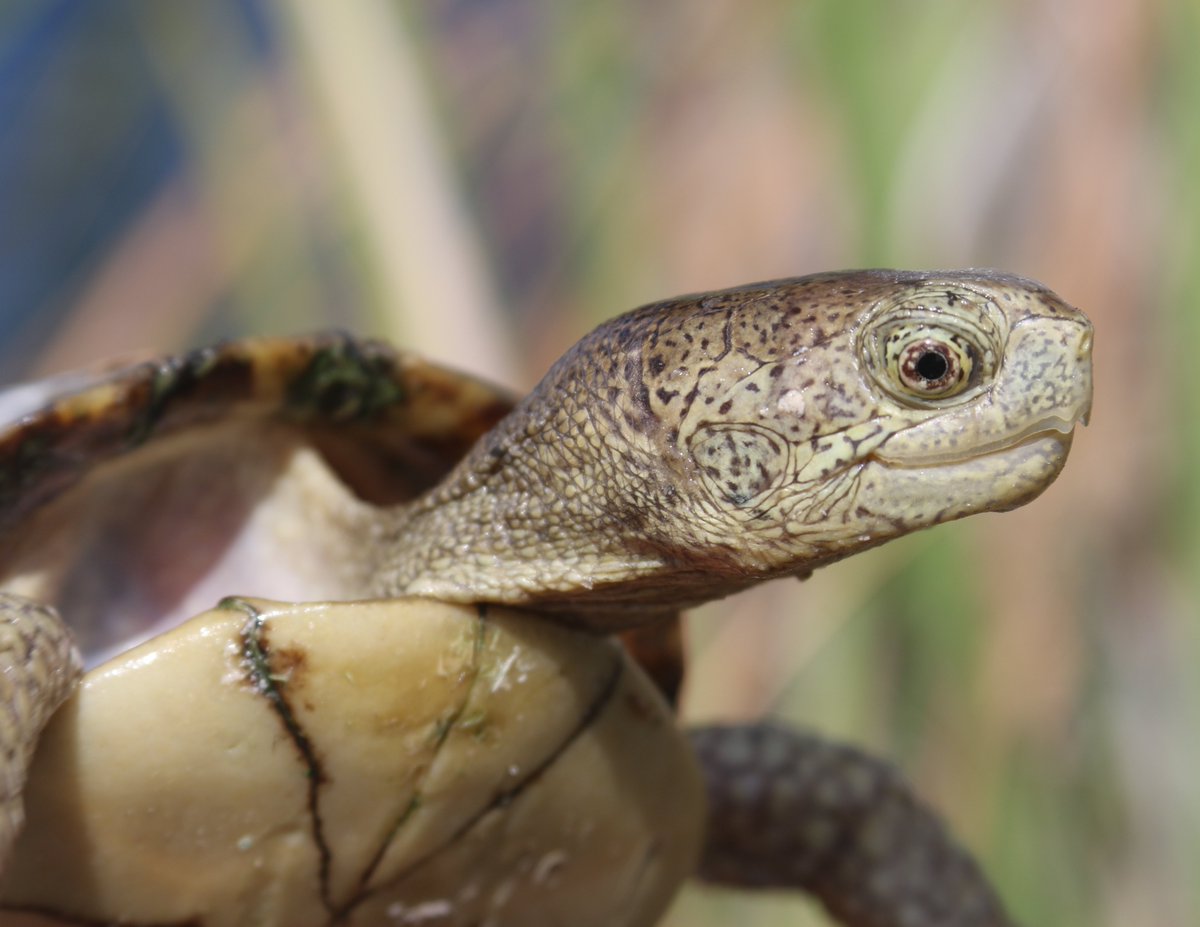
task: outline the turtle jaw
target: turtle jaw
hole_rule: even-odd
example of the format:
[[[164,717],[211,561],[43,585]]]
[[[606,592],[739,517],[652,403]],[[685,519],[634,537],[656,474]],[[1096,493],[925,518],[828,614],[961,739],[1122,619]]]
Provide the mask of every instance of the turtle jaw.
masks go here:
[[[1053,430],[1040,430],[1018,441],[952,462],[889,461],[881,457],[871,460],[864,466],[855,503],[858,510],[868,512],[887,523],[887,529],[864,532],[889,536],[940,524],[980,512],[1011,510],[1031,501],[1047,489],[1063,469],[1072,443],[1073,433]]]
[[[1042,448],[1045,452],[1060,455],[1064,462],[1072,442],[1076,424],[1086,424],[1086,412],[1077,419],[1069,419],[1055,415],[1035,422],[1013,436],[1004,436],[978,446],[965,455],[943,452],[914,457],[892,456],[884,450],[871,454],[870,459],[892,469],[921,469],[945,466],[950,467],[961,461],[995,456],[1019,458],[1023,449],[1031,445],[1047,442]]]
[[[755,545],[755,566],[749,566],[748,545],[710,559],[705,568],[693,571],[691,592],[697,601],[726,595],[765,579],[788,575],[807,577],[812,571],[904,535],[979,513],[1009,511],[1032,501],[1049,487],[1064,467],[1074,434],[1051,429],[1028,435],[1024,439],[984,453],[949,461],[906,461],[895,463],[874,454],[848,467],[838,475],[832,495],[836,500],[828,509],[805,498],[782,518],[783,532],[770,534]],[[720,591],[707,595],[695,593],[705,584]]]

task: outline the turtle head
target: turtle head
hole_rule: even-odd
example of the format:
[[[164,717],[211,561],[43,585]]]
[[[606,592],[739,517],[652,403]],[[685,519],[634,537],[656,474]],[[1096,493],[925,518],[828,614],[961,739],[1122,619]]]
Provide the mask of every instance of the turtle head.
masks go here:
[[[517,409],[426,502],[426,511],[449,513],[465,560],[452,583],[474,595],[579,606],[666,607],[717,597],[765,578],[807,571],[894,537],[978,512],[1013,508],[1039,495],[1063,468],[1075,424],[1087,417],[1091,400],[1091,325],[1083,315],[1036,282],[985,272],[913,273],[861,270],[772,282],[654,304],[613,320],[576,345]],[[447,595],[446,560],[410,590]],[[501,564],[499,583],[487,564]]]
[[[754,577],[807,570],[896,536],[978,512],[1013,508],[1035,497],[1053,481],[1065,462],[1075,424],[1087,416],[1091,400],[1091,324],[1041,285],[1017,278],[974,272],[919,274],[874,271],[813,277],[721,293],[669,309],[629,353],[641,360],[630,387],[653,427],[662,473],[680,501],[672,507],[683,513],[661,541],[680,561],[696,555],[707,570]]]

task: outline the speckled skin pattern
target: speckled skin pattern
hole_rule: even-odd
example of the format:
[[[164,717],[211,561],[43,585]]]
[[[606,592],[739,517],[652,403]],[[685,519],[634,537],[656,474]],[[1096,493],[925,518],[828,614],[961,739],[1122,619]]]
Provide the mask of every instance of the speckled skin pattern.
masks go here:
[[[1063,467],[1075,424],[1089,413],[1091,325],[1039,283],[987,272],[922,273],[861,271],[783,280],[652,304],[617,318],[583,339],[556,364],[536,390],[473,447],[447,477],[411,504],[389,506],[388,480],[409,473],[434,448],[457,448],[500,416],[504,404],[377,347],[335,339],[335,350],[312,340],[219,350],[130,374],[43,413],[0,438],[0,518],[12,522],[72,481],[96,459],[126,453],[158,433],[233,414],[233,406],[275,409],[288,417],[352,423],[373,441],[389,427],[423,434],[425,450],[357,487],[368,506],[337,523],[365,596],[423,595],[459,602],[494,602],[532,606],[554,619],[608,631],[651,624],[684,606],[720,597],[765,579],[798,574],[918,529],[978,512],[1013,508],[1039,495]],[[1008,924],[979,873],[887,766],[848,749],[772,726],[698,731],[695,743],[708,770],[712,812],[704,874],[740,884],[789,886],[812,891],[850,927],[973,927]],[[2,655],[5,683],[33,696],[6,716],[0,741],[10,795],[24,776],[19,761],[74,670],[68,657],[50,663],[27,651],[29,618],[47,615],[9,597],[0,609],[17,649]],[[433,393],[470,403],[470,414],[442,416],[427,403]],[[0,820],[0,846],[12,835],[12,820]]]
[[[54,611],[16,596],[0,593],[0,668],[19,667],[23,672],[0,671],[0,871],[5,865],[11,842],[5,835],[15,833],[21,826],[23,815],[20,797],[25,781],[26,771],[38,734],[53,712],[72,690],[81,673],[81,660],[64,625]]]
[[[653,304],[608,322],[569,351],[516,411],[489,434],[441,485],[387,527],[368,581],[378,594],[414,593],[459,600],[539,603],[607,629],[646,621],[646,615],[720,597],[767,578],[799,573],[913,531],[976,512],[1011,508],[1035,497],[1054,479],[1065,461],[1071,430],[1089,408],[1091,325],[1046,288],[1018,278],[973,272],[934,274],[868,271],[799,278]],[[957,380],[904,379],[902,353],[938,355]]]

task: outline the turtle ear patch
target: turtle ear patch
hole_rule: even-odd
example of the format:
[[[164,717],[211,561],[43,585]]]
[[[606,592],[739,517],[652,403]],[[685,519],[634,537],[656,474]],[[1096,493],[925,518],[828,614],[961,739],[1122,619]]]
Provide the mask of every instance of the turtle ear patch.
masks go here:
[[[698,428],[690,443],[691,453],[706,488],[713,498],[733,506],[747,506],[781,485],[788,466],[789,442],[769,428],[747,423],[732,424],[708,424]]]

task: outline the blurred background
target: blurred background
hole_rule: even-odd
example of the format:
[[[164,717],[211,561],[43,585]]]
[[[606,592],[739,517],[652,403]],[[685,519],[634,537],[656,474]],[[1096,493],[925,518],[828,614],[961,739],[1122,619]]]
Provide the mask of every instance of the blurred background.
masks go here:
[[[524,390],[568,344],[604,318],[651,299],[756,280],[850,266],[997,267],[1041,279],[1089,313],[1097,326],[1095,411],[1060,482],[1026,510],[965,521],[700,611],[692,621],[688,718],[787,717],[894,757],[983,859],[1022,924],[1157,927],[1200,924],[1200,174],[1200,5],[1192,0],[897,0],[713,0],[691,3],[424,0],[420,3],[220,0],[199,4],[8,0],[0,5],[0,382],[10,383],[118,355],[175,348],[251,332],[287,333],[336,326],[395,339],[459,366]],[[805,900],[693,889],[670,912],[669,927],[827,924]]]

